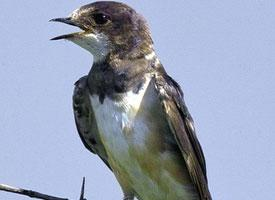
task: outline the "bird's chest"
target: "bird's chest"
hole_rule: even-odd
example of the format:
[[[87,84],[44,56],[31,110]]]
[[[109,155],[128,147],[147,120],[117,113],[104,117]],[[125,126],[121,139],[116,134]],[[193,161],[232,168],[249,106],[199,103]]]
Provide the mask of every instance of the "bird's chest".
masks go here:
[[[90,98],[92,106],[95,116],[101,140],[107,153],[109,157],[108,160],[114,171],[118,164],[121,166],[129,166],[129,162],[135,157],[130,153],[136,151],[136,147],[141,148],[145,145],[145,141],[148,134],[148,125],[146,121],[146,116],[144,110],[141,109],[141,105],[153,103],[151,102],[145,102],[144,96],[149,83],[148,79],[138,93],[131,91],[124,94],[117,100],[113,100],[107,97],[106,97],[102,103],[97,95],[92,95]]]
[[[101,103],[98,96],[96,95],[91,96],[91,102],[94,112],[97,124],[102,141],[107,151],[108,151],[115,156],[119,156],[126,152],[129,147],[132,140],[136,131],[137,126],[146,127],[146,125],[140,116],[137,119],[138,107],[139,107],[140,95],[133,94],[129,94],[123,98],[120,102],[116,102],[108,98],[105,98],[103,103]],[[139,130],[138,134],[141,136],[144,134],[144,130]]]
[[[116,102],[108,98],[105,98],[103,103],[100,103],[98,96],[91,96],[91,102],[94,112],[100,136],[101,139],[108,156],[108,161],[115,175],[122,186],[123,187],[134,187],[129,183],[133,181],[137,183],[143,182],[144,180],[140,175],[145,173],[139,168],[139,160],[143,159],[139,156],[147,151],[146,144],[146,139],[150,133],[148,125],[146,121],[146,117],[140,109],[140,105],[143,104],[143,96],[144,91],[141,91],[137,94],[130,92],[123,97],[120,101]]]
[[[147,81],[144,86],[137,94],[132,92],[126,93],[120,101],[114,101],[106,97],[102,104],[96,94],[90,97],[91,103],[95,116],[100,137],[107,153],[109,163],[115,175],[123,188],[132,188],[139,197],[144,200],[167,200],[165,199],[175,200],[179,197],[185,196],[185,189],[180,181],[176,180],[181,177],[183,181],[185,176],[181,170],[182,165],[179,155],[166,149],[171,149],[174,142],[167,133],[167,125],[158,102],[158,98],[152,86]],[[168,192],[174,190],[174,193]]]

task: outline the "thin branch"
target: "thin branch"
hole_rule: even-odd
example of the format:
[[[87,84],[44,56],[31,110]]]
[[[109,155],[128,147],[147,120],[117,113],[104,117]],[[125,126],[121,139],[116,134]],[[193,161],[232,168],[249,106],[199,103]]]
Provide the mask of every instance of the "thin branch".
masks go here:
[[[61,198],[48,195],[34,191],[30,190],[22,189],[23,188],[18,188],[3,184],[0,184],[0,190],[4,191],[18,194],[30,197],[30,198],[34,198],[46,200],[70,200],[66,198]],[[84,197],[85,183],[85,177],[83,177],[82,185],[81,187],[81,191],[80,200],[88,200]]]
[[[69,200],[66,198],[61,198],[48,195],[40,193],[35,191],[23,189],[22,188],[18,188],[3,184],[0,184],[0,190],[2,190],[8,192],[14,193],[31,197],[32,198],[34,198],[46,200]]]
[[[80,200],[88,200],[84,197],[85,185],[85,177],[83,177],[82,185],[81,190]]]

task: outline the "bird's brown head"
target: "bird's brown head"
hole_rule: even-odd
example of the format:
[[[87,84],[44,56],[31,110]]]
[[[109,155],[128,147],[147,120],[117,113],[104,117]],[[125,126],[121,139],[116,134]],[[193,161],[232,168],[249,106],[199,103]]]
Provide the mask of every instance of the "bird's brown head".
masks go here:
[[[92,53],[94,56],[95,61],[103,59],[107,56],[117,57],[122,59],[125,57],[132,58],[144,56],[153,51],[153,43],[151,38],[149,29],[143,17],[130,7],[122,3],[110,1],[101,1],[93,3],[81,7],[73,12],[69,17],[52,19],[51,21],[60,22],[79,27],[82,31],[80,32],[59,36],[52,39],[53,40],[65,39],[73,42]]]

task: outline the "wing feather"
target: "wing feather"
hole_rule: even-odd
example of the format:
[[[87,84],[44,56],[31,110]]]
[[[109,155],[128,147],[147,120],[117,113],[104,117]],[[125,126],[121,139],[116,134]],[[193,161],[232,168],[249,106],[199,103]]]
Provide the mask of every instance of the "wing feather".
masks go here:
[[[208,187],[205,160],[202,150],[201,146],[196,136],[192,118],[188,111],[183,99],[183,94],[179,86],[172,78],[165,74],[155,75],[155,86],[157,91],[165,113],[170,129],[174,136],[181,151],[190,175],[191,179],[193,183],[196,187],[199,193],[201,200],[212,200]]]
[[[75,87],[73,95],[73,107],[75,120],[78,132],[82,142],[84,145],[89,151],[98,155],[111,170],[108,160],[106,152],[99,136],[97,125],[90,101],[89,95],[89,89],[87,85],[87,76],[84,76],[75,83]]]

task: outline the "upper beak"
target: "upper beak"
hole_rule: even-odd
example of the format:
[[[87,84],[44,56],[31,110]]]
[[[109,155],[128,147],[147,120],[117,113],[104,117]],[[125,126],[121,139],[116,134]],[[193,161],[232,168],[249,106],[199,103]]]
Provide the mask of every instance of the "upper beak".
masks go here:
[[[73,21],[71,17],[66,17],[68,18],[55,18],[50,20],[50,22],[59,22],[71,25],[75,26],[79,26],[74,22]]]
[[[55,18],[50,20],[50,22],[59,22],[74,26],[76,26],[82,29],[83,30],[87,30],[84,26],[80,24],[75,21],[70,17],[66,17],[68,18]],[[73,34],[68,34],[55,37],[50,40],[53,40],[68,39],[73,37],[77,34],[79,33],[71,33]]]

